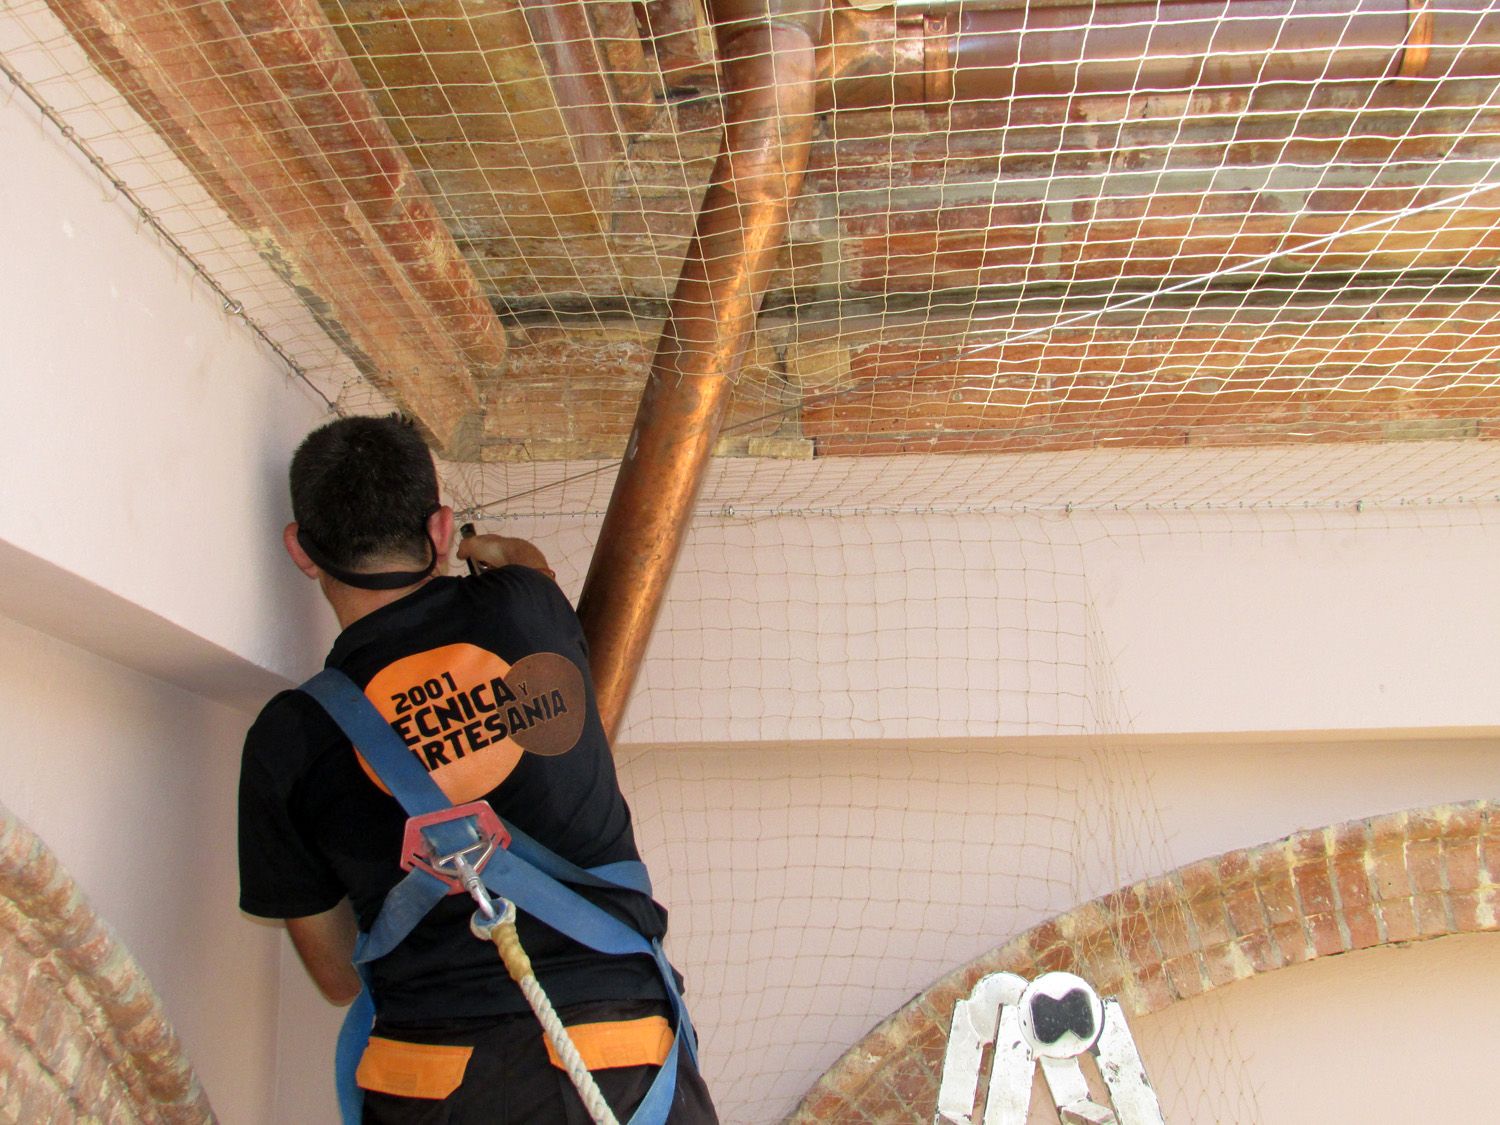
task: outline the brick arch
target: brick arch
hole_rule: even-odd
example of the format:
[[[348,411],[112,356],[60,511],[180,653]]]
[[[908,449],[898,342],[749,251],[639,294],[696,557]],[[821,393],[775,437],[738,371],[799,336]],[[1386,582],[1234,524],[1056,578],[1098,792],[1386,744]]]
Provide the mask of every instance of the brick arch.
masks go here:
[[[1342,952],[1462,933],[1500,930],[1500,806],[1488,800],[1402,812],[1301,832],[1270,843],[1205,859],[1124,888],[1049,920],[944,977],[872,1030],[815,1084],[787,1120],[790,1125],[926,1120],[935,1097],[953,1006],[987,973],[1006,970],[1030,977],[1049,970],[1072,970],[1121,1000],[1128,1014],[1144,1015],[1235,981]]]
[[[215,1121],[209,1103],[155,994],[136,962],[89,907],[77,886],[44,843],[0,805],[0,1106],[20,1121],[59,1123],[79,1121],[136,1121],[170,1125],[201,1125]]]

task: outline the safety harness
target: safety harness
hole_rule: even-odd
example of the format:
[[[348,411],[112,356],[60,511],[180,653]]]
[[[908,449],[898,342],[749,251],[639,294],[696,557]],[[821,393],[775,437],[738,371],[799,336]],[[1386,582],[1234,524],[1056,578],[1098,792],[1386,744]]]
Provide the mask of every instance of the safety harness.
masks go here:
[[[341,1116],[346,1125],[359,1125],[363,1096],[354,1076],[375,1019],[366,966],[392,951],[446,895],[469,891],[479,904],[470,929],[502,946],[497,930],[507,922],[489,906],[487,890],[582,945],[605,955],[649,955],[657,966],[673,1011],[674,1036],[670,1049],[648,1091],[630,1119],[630,1125],[662,1125],[671,1109],[679,1059],[683,1051],[696,1064],[696,1038],[673,971],[657,939],[649,939],[576,892],[573,887],[625,890],[651,897],[649,877],[641,862],[625,861],[584,869],[563,858],[501,819],[484,800],[454,807],[362,690],[342,671],[327,668],[300,687],[328,712],[409,816],[400,859],[407,875],[389,892],[371,929],[357,939],[354,960],[365,986],[344,1020],[335,1054]],[[553,1045],[564,1058],[571,1047],[554,1041]]]

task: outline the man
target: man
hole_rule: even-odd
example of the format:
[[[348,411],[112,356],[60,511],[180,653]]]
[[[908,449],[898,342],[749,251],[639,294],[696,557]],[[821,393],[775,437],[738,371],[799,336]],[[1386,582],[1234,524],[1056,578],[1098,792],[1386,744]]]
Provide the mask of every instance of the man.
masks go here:
[[[453,511],[440,503],[432,457],[412,427],[398,418],[343,418],[314,431],[295,453],[289,474],[294,522],[284,530],[285,548],[300,571],[317,582],[343,630],[325,661],[358,685],[453,805],[484,799],[510,824],[581,868],[638,859],[630,819],[599,719],[580,624],[537,548],[521,540],[479,535],[460,544],[459,557],[488,568],[467,579],[442,576],[453,535]],[[241,908],[257,916],[285,919],[294,947],[328,1001],[347,1005],[362,988],[351,958],[358,930],[368,932],[398,880],[406,814],[321,706],[303,691],[288,691],[269,702],[246,737],[240,787]],[[588,1122],[589,1118],[566,1073],[551,1062],[540,1026],[492,946],[468,932],[474,901],[459,894],[442,899],[391,952],[368,965],[377,1020],[359,1070],[364,1122]],[[570,1029],[616,1117],[626,1122],[663,1062],[670,1009],[658,966],[649,956],[600,954],[523,913],[517,930],[542,986]],[[577,888],[587,899],[650,940],[665,934],[665,912],[644,894],[608,886]],[[670,1122],[715,1122],[710,1098],[689,1057],[681,1054]],[[610,1050],[586,1051],[601,1024]]]

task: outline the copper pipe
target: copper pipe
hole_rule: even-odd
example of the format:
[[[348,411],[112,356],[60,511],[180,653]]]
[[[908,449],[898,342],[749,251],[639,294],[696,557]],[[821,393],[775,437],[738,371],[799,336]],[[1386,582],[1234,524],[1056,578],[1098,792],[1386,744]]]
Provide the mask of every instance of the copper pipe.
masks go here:
[[[784,242],[790,201],[797,196],[807,164],[814,126],[816,48],[823,20],[822,7],[720,0],[712,5],[728,92],[722,146],[660,340],[579,603],[601,717],[610,738],[618,727],[689,523],[694,505],[775,261]]]
[[[1427,6],[1427,0],[1408,0],[1408,29],[1398,74],[1399,78],[1410,79],[1422,76],[1426,71],[1430,58],[1434,24],[1433,14]]]
[[[1434,12],[1418,0],[1236,0],[1231,4],[1201,0],[1166,0],[1160,5],[1140,2],[974,10],[912,16],[905,7],[865,13],[840,5],[832,19],[833,34],[820,56],[820,107],[854,108],[1029,97],[1187,90],[1199,87],[1242,87],[1273,82],[1372,81],[1392,78],[1487,76],[1496,72],[1495,52],[1481,48],[1500,46],[1500,19],[1480,0],[1460,0]]]

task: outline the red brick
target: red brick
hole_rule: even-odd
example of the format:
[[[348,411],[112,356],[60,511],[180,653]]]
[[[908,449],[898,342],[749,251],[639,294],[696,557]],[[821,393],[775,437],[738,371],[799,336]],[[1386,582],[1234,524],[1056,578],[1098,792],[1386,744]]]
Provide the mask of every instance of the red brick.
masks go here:
[[[71,1116],[66,1100],[44,1072],[33,1069],[24,1074],[19,1097],[14,1104],[17,1114],[16,1120],[30,1122],[49,1122],[66,1120]]]
[[[1406,866],[1404,850],[1396,849],[1386,849],[1372,854],[1371,859],[1373,888],[1377,899],[1384,901],[1402,900],[1408,898],[1412,892],[1411,884]]]
[[[1249,854],[1243,850],[1224,854],[1218,861],[1218,866],[1220,881],[1226,886],[1248,878],[1251,874],[1251,866]]]
[[[1133,913],[1121,917],[1117,924],[1117,940],[1122,951],[1128,959],[1137,965],[1153,965],[1160,962],[1160,955],[1151,937],[1148,920],[1143,913]]]
[[[1183,999],[1200,994],[1208,987],[1205,983],[1198,958],[1193,956],[1172,957],[1162,965],[1169,987],[1178,998]]]
[[[1351,910],[1366,909],[1372,904],[1373,900],[1369,884],[1369,877],[1364,865],[1363,856],[1347,855],[1336,859],[1334,865],[1334,880],[1340,906],[1346,913]]]
[[[846,1112],[849,1108],[846,1098],[836,1093],[823,1091],[810,1102],[803,1105],[793,1120],[800,1122],[841,1121],[848,1120]]]
[[[927,990],[921,997],[921,1004],[928,1017],[945,1024],[950,1020],[954,1007],[972,991],[972,985],[961,989],[955,984],[940,983]]]
[[[1253,888],[1248,887],[1234,893],[1226,898],[1225,905],[1231,922],[1236,933],[1243,935],[1264,931],[1269,923],[1261,898]]]
[[[1469,892],[1481,886],[1480,858],[1478,844],[1474,839],[1464,839],[1459,841],[1447,840],[1443,841],[1442,854],[1446,885],[1450,892]]]
[[[1405,813],[1393,813],[1373,818],[1368,822],[1371,839],[1371,849],[1375,851],[1398,849],[1404,846],[1406,839],[1406,824],[1407,818]]]
[[[64,953],[69,964],[76,970],[83,973],[97,972],[117,951],[117,946],[111,935],[102,926],[94,925],[75,935],[74,940],[67,943]]]
[[[1028,948],[1035,957],[1066,943],[1059,924],[1055,918],[1044,922],[1033,928],[1027,935]]]
[[[1380,923],[1373,911],[1365,907],[1345,912],[1344,919],[1349,932],[1351,949],[1369,948],[1381,944],[1382,940]]]
[[[1345,951],[1347,947],[1336,915],[1331,913],[1320,913],[1307,916],[1306,923],[1312,945],[1317,956],[1328,956]]]
[[[967,996],[980,979],[994,971],[1000,971],[999,969],[979,964],[973,964],[966,967],[957,974],[953,982],[953,986],[958,992],[961,998]]]
[[[1407,814],[1406,834],[1408,842],[1438,839],[1446,835],[1446,827],[1442,815],[1437,812],[1428,810],[1410,810]]]
[[[21,994],[16,1023],[20,1028],[28,1029],[40,1027],[44,1018],[52,1007],[61,1002],[58,985],[51,975],[51,967],[43,962],[27,979]]]
[[[1453,928],[1449,919],[1446,896],[1440,893],[1418,895],[1414,897],[1413,904],[1420,933],[1424,936],[1434,936],[1451,932]]]
[[[1368,821],[1351,821],[1337,826],[1334,830],[1333,855],[1337,857],[1351,857],[1361,859],[1372,841],[1370,827]]]
[[[157,1010],[155,995],[138,983],[135,987],[111,994],[101,999],[101,1006],[106,1016],[116,1028],[131,1028],[152,1016]]]
[[[1037,968],[1044,972],[1063,971],[1076,971],[1076,961],[1072,947],[1066,944],[1058,944],[1050,947],[1036,958]]]
[[[1406,850],[1406,864],[1413,891],[1419,894],[1439,893],[1444,889],[1443,876],[1442,846],[1440,841],[1430,838],[1409,841]]]
[[[1222,886],[1219,871],[1216,864],[1209,860],[1199,860],[1180,869],[1180,878],[1184,898],[1195,905],[1205,899],[1218,900],[1222,894]]]
[[[72,1082],[71,1092],[78,1103],[84,1106],[98,1107],[104,1103],[113,1084],[112,1070],[109,1060],[99,1050],[91,1048],[85,1052]]]
[[[1328,854],[1328,847],[1325,835],[1321,830],[1299,832],[1290,837],[1287,847],[1291,854],[1293,866],[1313,861],[1322,861]]]
[[[19,1011],[23,994],[32,970],[34,959],[32,953],[18,943],[10,941],[0,941],[0,1015],[13,1020]]]
[[[1223,898],[1204,896],[1193,901],[1189,907],[1192,922],[1197,934],[1197,942],[1201,947],[1230,940],[1236,931],[1232,929]],[[1252,891],[1248,893],[1250,908],[1258,913],[1259,908]]]
[[[1500,930],[1500,887],[1491,886],[1461,900],[1467,903],[1472,914],[1472,920],[1462,928],[1465,932],[1474,932]]]
[[[1454,841],[1470,838],[1478,838],[1483,832],[1487,806],[1487,802],[1471,802],[1465,804],[1453,806],[1449,809],[1444,834],[1445,840]]]
[[[1257,883],[1257,890],[1266,915],[1272,925],[1283,924],[1300,917],[1301,912],[1293,882],[1287,874],[1267,872]]]
[[[1190,933],[1185,909],[1179,901],[1153,909],[1147,916],[1149,925],[1163,959],[1169,959],[1183,955],[1197,948],[1198,943],[1194,941]]]
[[[1264,931],[1239,938],[1235,944],[1256,973],[1272,971],[1284,967],[1286,961],[1279,948]]]
[[[1485,802],[1486,807],[1482,815],[1480,833],[1488,841],[1500,841],[1500,808],[1489,802]]]
[[[1023,951],[1015,950],[1009,953],[996,967],[995,971],[1008,971],[1029,979],[1039,974],[1037,966]]]
[[[1275,877],[1288,873],[1291,867],[1287,848],[1285,844],[1271,844],[1250,849],[1245,853],[1248,861],[1250,876],[1257,881],[1270,877]]]
[[[1112,935],[1107,929],[1086,933],[1074,943],[1081,975],[1093,982],[1119,979],[1125,971],[1125,965]]]
[[[1484,916],[1480,909],[1480,899],[1476,893],[1467,893],[1450,896],[1449,905],[1453,918],[1455,932],[1462,933],[1478,932],[1490,927],[1486,927],[1481,920]]]
[[[1500,839],[1493,839],[1487,835],[1482,846],[1482,856],[1485,874],[1488,881],[1492,883],[1500,882]]]
[[[1420,932],[1416,919],[1413,902],[1410,898],[1388,900],[1380,904],[1378,913],[1384,924],[1386,932],[1386,940],[1393,943],[1408,942],[1418,937]]]
[[[1314,954],[1302,921],[1275,924],[1271,929],[1270,936],[1286,965],[1297,964],[1310,960]]]
[[[904,1058],[898,1056],[883,1076],[899,1103],[906,1108],[914,1108],[928,1099],[934,1091],[935,1084],[932,1076],[920,1059],[915,1059],[908,1055]]]
[[[894,1093],[877,1078],[864,1088],[852,1103],[852,1109],[856,1120],[869,1122],[873,1125],[884,1122],[889,1116],[901,1108],[900,1103]]]
[[[1143,968],[1135,974],[1134,983],[1144,1007],[1143,1012],[1159,1011],[1170,1005],[1175,999],[1164,972],[1158,964]]]
[[[1201,958],[1201,972],[1208,980],[1211,987],[1218,988],[1242,978],[1242,949],[1235,943],[1224,943],[1204,949]]]
[[[1333,888],[1326,863],[1318,861],[1301,864],[1294,868],[1293,875],[1303,913],[1309,915],[1331,912],[1336,906]]]

